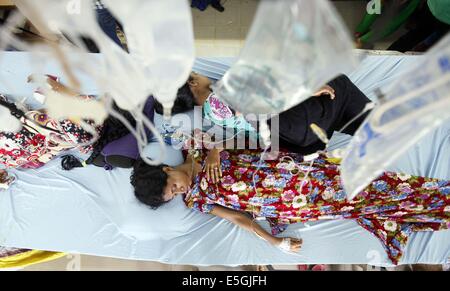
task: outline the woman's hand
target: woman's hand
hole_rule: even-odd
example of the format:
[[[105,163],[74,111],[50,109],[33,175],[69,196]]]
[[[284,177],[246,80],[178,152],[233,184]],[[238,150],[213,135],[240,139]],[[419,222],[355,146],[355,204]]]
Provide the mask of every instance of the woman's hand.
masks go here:
[[[8,178],[8,174],[7,171],[3,170],[0,170],[0,183],[6,183]]]
[[[219,181],[222,176],[221,163],[220,158],[220,154],[221,150],[215,148],[210,150],[207,156],[204,169],[204,172],[206,172],[206,176],[208,180],[212,180],[213,184],[214,183],[220,182]]]
[[[273,243],[275,246],[285,251],[294,252],[298,252],[300,249],[303,243],[303,241],[302,239],[292,238],[276,238]]]
[[[274,246],[284,250],[284,251],[297,252],[299,251],[302,245],[303,241],[302,239],[292,238],[282,238],[276,237],[270,234],[250,217],[245,213],[241,211],[232,209],[215,204],[211,210],[210,214],[223,218],[253,233],[268,242]]]
[[[317,92],[312,95],[316,97],[323,95],[329,95],[331,99],[334,99],[335,97],[335,91],[332,87],[328,85],[324,85],[324,86],[320,88]]]
[[[9,188],[10,185],[16,180],[15,176],[10,176],[6,170],[0,170],[0,189],[1,189],[5,190]]]

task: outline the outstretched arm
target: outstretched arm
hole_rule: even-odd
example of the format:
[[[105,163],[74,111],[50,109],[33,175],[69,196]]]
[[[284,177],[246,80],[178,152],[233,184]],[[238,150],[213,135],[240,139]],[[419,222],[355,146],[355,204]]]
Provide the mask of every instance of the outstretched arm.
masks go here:
[[[215,205],[210,213],[216,216],[220,217],[229,221],[261,237],[270,243],[275,246],[280,246],[284,238],[280,238],[273,236],[263,229],[260,225],[255,222],[248,216],[244,212],[238,211],[224,207],[219,205]],[[300,248],[302,244],[302,239],[290,238],[290,251],[297,252]]]
[[[80,93],[75,91],[62,83],[47,75],[46,77],[46,81],[52,90],[58,93],[63,94],[70,96],[76,96],[74,97],[81,95]],[[35,77],[34,75],[30,75],[29,77],[28,75],[28,83],[33,82],[35,81]]]

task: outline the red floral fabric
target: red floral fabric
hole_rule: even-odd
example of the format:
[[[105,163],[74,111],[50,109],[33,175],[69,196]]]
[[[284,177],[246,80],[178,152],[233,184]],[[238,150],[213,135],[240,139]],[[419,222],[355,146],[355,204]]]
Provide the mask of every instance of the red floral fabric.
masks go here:
[[[25,114],[28,119],[22,118],[21,121],[24,126],[18,133],[0,132],[0,163],[7,168],[15,168],[19,167],[26,168],[37,168],[49,161],[62,151],[77,148],[83,152],[87,152],[92,148],[88,146],[79,146],[93,141],[93,135],[88,132],[78,125],[68,120],[58,121],[50,118],[45,114],[38,111],[29,111]],[[6,97],[0,95],[0,98],[7,101]],[[97,127],[97,132],[100,132],[100,127]]]
[[[450,182],[436,179],[386,172],[373,182],[363,191],[351,201],[346,201],[346,194],[342,186],[339,170],[339,165],[329,162],[325,156],[321,156],[312,164],[303,162],[302,156],[290,153],[281,153],[278,159],[270,161],[260,161],[261,151],[249,150],[235,150],[221,152],[221,163],[223,175],[219,183],[215,184],[207,180],[205,173],[199,173],[185,201],[188,207],[207,213],[217,204],[234,209],[251,213],[255,216],[265,217],[272,221],[274,234],[281,232],[290,223],[332,219],[352,219],[380,239],[390,259],[395,263],[399,261],[410,234],[414,231],[434,231],[448,228],[450,224]]]

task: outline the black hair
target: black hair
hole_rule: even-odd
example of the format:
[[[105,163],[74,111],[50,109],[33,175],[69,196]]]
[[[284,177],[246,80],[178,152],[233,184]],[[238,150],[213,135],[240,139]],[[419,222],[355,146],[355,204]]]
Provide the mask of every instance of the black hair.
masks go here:
[[[15,103],[11,102],[4,96],[0,94],[0,104],[8,109],[9,109],[11,115],[19,119],[25,116],[25,114],[22,110],[17,107]]]
[[[189,86],[189,82],[192,81],[192,77],[190,76],[187,82],[178,90],[176,99],[175,99],[171,114],[175,114],[184,113],[193,109],[195,105],[195,101],[194,96]],[[163,114],[163,107],[161,103],[159,103],[155,98],[155,102],[154,106],[155,110],[158,114]]]
[[[164,189],[167,184],[168,175],[162,169],[168,165],[163,164],[155,166],[149,165],[140,159],[135,163],[133,172],[131,176],[131,184],[133,185],[136,198],[141,202],[149,206],[155,210],[159,207],[168,202],[169,201],[164,200]]]
[[[108,116],[108,118],[104,121],[100,136],[98,140],[94,143],[93,147],[93,151],[88,159],[85,161],[88,165],[93,163],[96,158],[100,156],[101,152],[106,145],[111,142],[121,138],[129,133],[129,131],[121,121],[116,118],[112,116]],[[71,170],[78,167],[83,167],[83,165],[79,159],[72,155],[64,155],[62,159],[61,165],[64,170]],[[131,126],[136,127],[136,121],[129,112],[121,109],[113,102],[113,109],[125,118],[127,119]]]

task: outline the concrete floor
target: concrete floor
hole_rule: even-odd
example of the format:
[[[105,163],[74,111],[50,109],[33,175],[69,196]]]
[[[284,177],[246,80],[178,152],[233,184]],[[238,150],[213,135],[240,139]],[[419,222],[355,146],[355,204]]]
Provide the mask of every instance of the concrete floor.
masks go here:
[[[193,9],[193,15],[194,31],[196,42],[196,54],[201,57],[212,56],[237,56],[244,45],[246,37],[253,20],[259,0],[228,0],[224,2],[225,11],[221,13],[210,7],[203,11],[197,9]],[[333,3],[342,17],[351,35],[363,17],[366,9],[367,1],[333,1]],[[381,50],[385,49],[404,32],[400,30],[389,38],[380,42],[376,43],[374,49]]]

